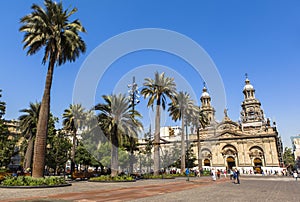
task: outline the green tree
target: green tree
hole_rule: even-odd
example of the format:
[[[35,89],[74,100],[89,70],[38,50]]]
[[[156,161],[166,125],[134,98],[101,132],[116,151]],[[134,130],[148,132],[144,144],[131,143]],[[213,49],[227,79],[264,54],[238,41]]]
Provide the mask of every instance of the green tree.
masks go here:
[[[120,149],[118,151],[119,164],[120,168],[124,170],[125,169],[129,168],[130,169],[131,158],[131,154],[123,147],[120,147]]]
[[[2,101],[0,101],[0,167],[7,167],[9,163],[15,163],[10,161],[12,161],[12,157],[16,155],[18,151],[17,150],[16,144],[19,139],[18,135],[13,133],[14,132],[9,132],[8,127],[9,121],[5,121],[3,117],[5,114],[6,107],[6,103]],[[2,90],[0,88],[0,98],[2,97],[2,93],[1,95]]]
[[[0,167],[4,167],[7,168],[10,163],[14,163],[15,162],[11,162],[13,156],[17,155],[18,152],[16,148],[16,143],[18,142],[19,138],[15,135],[10,133],[6,124],[3,119],[0,122]]]
[[[194,103],[190,96],[187,92],[180,91],[176,96],[175,102],[170,103],[169,106],[170,106],[168,110],[173,120],[178,121],[176,120],[181,120],[181,173],[184,173],[186,165],[185,164],[185,156],[186,152],[185,145],[186,141],[185,140],[185,127],[187,123],[188,119],[187,118],[189,111],[191,111],[194,106]]]
[[[9,133],[8,127],[6,123],[8,123],[4,120],[3,116],[5,115],[6,105],[6,103],[2,101],[0,101],[0,167],[6,167],[6,169],[8,165],[11,161],[11,159],[15,154],[16,156],[16,142],[18,141],[18,137],[16,135],[12,134]],[[2,93],[1,95],[2,90],[0,90],[0,98],[2,97]]]
[[[145,132],[144,136],[146,144],[143,148],[144,149],[139,148],[139,151],[138,155],[140,166],[140,171],[142,168],[142,166],[146,166],[147,168],[147,173],[150,173],[151,169],[151,165],[153,164],[153,160],[151,156],[152,156],[153,140],[151,138],[151,129],[146,133]]]
[[[45,0],[44,3],[45,9],[35,4],[31,7],[33,12],[21,18],[21,26],[19,31],[25,33],[23,40],[25,50],[27,47],[27,55],[33,55],[43,48],[44,48],[44,55],[42,61],[43,65],[48,61],[48,68],[45,85],[38,122],[34,153],[33,166],[33,170],[32,177],[39,178],[44,176],[44,172],[46,148],[47,129],[50,111],[50,95],[53,77],[54,67],[55,65],[60,66],[68,61],[73,62],[79,57],[80,53],[85,52],[86,46],[79,34],[79,32],[86,32],[79,20],[69,21],[70,16],[74,14],[77,10],[76,7],[69,11],[70,10],[64,10],[61,2],[57,3],[50,0]]]
[[[196,158],[193,150],[192,149],[193,145],[190,145],[188,149],[187,149],[185,154],[186,158],[185,159],[185,166],[186,164],[188,168],[192,168],[196,166],[195,163],[195,162],[197,158]],[[181,167],[181,155],[180,158],[175,161],[172,165],[172,166],[177,167]]]
[[[94,109],[100,111],[98,116],[99,124],[101,128],[111,142],[111,175],[113,176],[117,175],[118,169],[118,149],[122,144],[123,139],[125,134],[137,134],[142,129],[142,125],[140,121],[135,117],[142,117],[136,109],[132,112],[130,103],[128,99],[125,95],[119,94],[117,95],[106,95],[102,96],[105,102],[104,104],[97,104]]]
[[[161,147],[161,154],[160,163],[161,169],[162,167],[165,172],[167,168],[171,166],[174,162],[173,163],[172,149],[168,148],[169,149],[162,149]]]
[[[81,139],[80,141],[90,153],[93,157],[96,162],[98,162],[102,159],[97,157],[99,157],[97,150],[100,148],[101,144],[103,144],[107,141],[107,137],[106,139],[105,135],[99,126],[97,116],[93,113],[95,113],[94,110],[90,110],[86,112],[86,116],[85,125],[84,123],[85,130],[82,131],[81,135]]]
[[[100,144],[98,149],[97,152],[97,159],[99,159],[102,165],[106,167],[106,168],[110,167],[111,157],[111,144],[108,142]]]
[[[196,166],[195,162],[197,159],[194,153],[194,150],[192,149],[193,145],[191,144],[187,150],[186,155],[186,159],[185,157],[186,161],[185,163],[187,166],[187,168],[192,168]]]
[[[137,134],[126,134],[124,137],[123,145],[122,146],[129,154],[129,169],[129,173],[133,173],[133,165],[137,160],[137,159],[134,154],[134,152],[139,151],[138,144],[137,146],[138,142]]]
[[[101,165],[105,166],[106,168],[110,167],[111,161],[111,143],[109,142],[105,142],[107,143],[102,143],[97,151],[98,153],[98,158],[102,160],[100,160]],[[124,169],[128,168],[129,164],[130,157],[127,151],[122,147],[121,146],[118,150],[118,156],[119,166],[123,169]]]
[[[49,156],[47,155],[52,148],[53,148],[52,146],[53,138],[57,133],[57,131],[55,127],[55,124],[58,123],[58,117],[54,117],[52,113],[50,113],[49,122],[48,120],[47,135],[48,133],[47,137],[47,141],[46,145],[47,145],[46,149],[45,160],[45,168],[49,168],[49,165],[46,163],[49,162],[48,159]]]
[[[92,163],[92,158],[93,158],[92,156],[86,148],[81,143],[77,146],[79,147],[76,147],[76,151],[75,162],[77,165],[84,166],[84,170],[87,170],[89,165],[93,164]]]
[[[19,115],[20,124],[20,128],[24,137],[25,137],[27,145],[26,148],[25,156],[23,165],[24,169],[31,169],[34,145],[34,141],[36,133],[37,125],[39,114],[41,104],[39,103],[30,103],[29,108],[20,110],[20,112],[25,113],[20,116]]]
[[[284,164],[287,168],[292,169],[293,169],[295,164],[295,160],[294,155],[291,148],[285,147],[283,155],[283,158]]]
[[[81,104],[71,104],[68,109],[65,109],[63,115],[63,123],[64,129],[70,133],[72,137],[72,143],[71,162],[71,172],[72,174],[75,170],[75,156],[77,141],[77,133],[78,129],[82,128],[84,124],[86,115],[84,111],[84,109]]]
[[[157,72],[155,73],[155,77],[154,79],[148,78],[146,78],[144,83],[144,87],[141,92],[145,99],[146,98],[150,97],[149,98],[147,105],[147,107],[152,107],[152,109],[155,101],[156,103],[155,125],[154,144],[153,142],[154,148],[154,174],[157,175],[159,174],[160,166],[160,149],[159,151],[160,145],[160,119],[161,115],[160,108],[165,109],[167,102],[167,97],[171,99],[173,101],[175,100],[176,92],[176,85],[174,81],[174,78],[166,77],[164,72],[160,74]]]
[[[69,159],[69,155],[68,154],[70,150],[72,145],[69,139],[67,134],[66,134],[61,130],[57,131],[49,132],[48,141],[47,147],[46,162],[47,167],[52,168],[55,172],[57,175],[60,171],[65,169],[65,165],[68,159]]]

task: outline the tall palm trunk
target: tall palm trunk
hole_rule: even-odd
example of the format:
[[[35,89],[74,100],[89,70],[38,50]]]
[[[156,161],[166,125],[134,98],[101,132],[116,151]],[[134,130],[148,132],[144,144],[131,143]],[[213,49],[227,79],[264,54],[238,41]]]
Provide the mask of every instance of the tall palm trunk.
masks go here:
[[[118,150],[119,144],[118,135],[118,131],[117,126],[114,126],[114,130],[112,138],[112,142],[111,157],[111,176],[116,176],[118,173]]]
[[[26,171],[29,167],[31,169],[32,158],[33,156],[34,140],[33,135],[31,134],[28,140],[28,143],[25,155],[24,163],[24,167]]]
[[[154,175],[159,175],[160,165],[160,132],[160,103],[158,102],[156,106],[155,126],[154,144]]]
[[[76,135],[77,131],[75,130],[71,133],[73,133],[72,150],[71,155],[71,172],[72,174],[75,170],[75,157],[76,147],[77,139]]]
[[[181,129],[182,127],[181,132],[181,173],[184,173],[185,171],[185,153],[186,155],[185,146],[185,139],[184,120],[185,119],[184,112],[182,112],[181,123]]]
[[[129,173],[132,174],[133,172],[134,156],[134,148],[135,144],[134,141],[135,141],[133,137],[129,137],[130,150],[129,161],[130,159],[129,169]]]
[[[52,56],[49,63],[46,79],[45,87],[43,97],[39,114],[39,118],[37,127],[37,131],[36,138],[34,146],[34,153],[33,166],[32,177],[37,178],[42,178],[44,175],[45,164],[46,144],[47,137],[48,123],[49,116],[50,110],[50,94],[52,83],[53,74],[55,62],[55,58]]]

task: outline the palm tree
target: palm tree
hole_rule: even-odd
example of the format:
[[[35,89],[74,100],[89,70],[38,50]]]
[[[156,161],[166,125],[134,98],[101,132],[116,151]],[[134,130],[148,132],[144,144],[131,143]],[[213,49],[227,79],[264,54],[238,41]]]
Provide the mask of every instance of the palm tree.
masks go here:
[[[70,132],[72,137],[72,143],[71,162],[71,173],[73,173],[75,169],[75,155],[77,140],[77,133],[78,129],[82,128],[83,125],[85,121],[85,114],[84,109],[81,104],[71,104],[68,109],[66,109],[64,110],[63,119],[63,125],[65,130]]]
[[[138,134],[142,129],[142,123],[135,118],[141,117],[140,113],[136,110],[132,111],[131,106],[129,100],[126,96],[122,94],[116,95],[106,95],[102,96],[105,102],[104,104],[97,104],[94,109],[100,111],[100,113],[98,116],[99,124],[101,128],[111,142],[111,175],[113,176],[117,175],[118,171],[118,149],[122,142],[122,139],[124,139],[124,136],[130,134]]]
[[[36,178],[43,177],[44,173],[47,132],[47,128],[50,110],[50,96],[53,74],[55,64],[59,66],[68,61],[73,62],[79,57],[80,53],[85,52],[86,46],[79,34],[79,32],[86,32],[79,20],[69,21],[70,16],[78,10],[74,7],[71,11],[63,9],[62,3],[57,3],[50,0],[45,0],[44,2],[45,10],[41,7],[35,4],[31,7],[33,12],[21,18],[22,25],[19,30],[21,32],[25,32],[23,40],[24,46],[22,48],[27,49],[27,55],[33,55],[41,49],[44,48],[44,55],[42,61],[43,65],[48,61],[48,68],[45,85],[38,122],[34,153],[33,166],[33,171],[32,176]]]
[[[194,104],[194,103],[190,96],[187,92],[184,92],[180,91],[177,95],[175,101],[175,102],[170,103],[169,106],[170,106],[168,110],[173,120],[178,121],[176,120],[181,120],[181,173],[184,173],[185,169],[185,157],[186,153],[185,144],[185,126],[187,123],[187,118],[189,111],[193,108]]]
[[[142,85],[146,86],[142,89],[141,93],[144,97],[145,98],[149,97],[148,104],[147,102],[147,107],[152,107],[153,109],[154,102],[155,100],[156,104],[155,126],[154,143],[154,174],[157,175],[159,174],[160,166],[160,149],[159,151],[160,145],[160,106],[164,110],[167,103],[167,97],[174,101],[176,94],[176,85],[174,81],[174,78],[166,77],[164,72],[160,74],[156,71],[154,80],[150,78],[146,78],[144,84]]]
[[[201,127],[203,130],[209,123],[209,121],[207,117],[200,108],[199,106],[194,105],[194,106],[190,112],[188,117],[194,128],[195,126],[196,130],[197,136],[197,141],[198,159],[198,168],[199,172],[201,171],[202,167],[201,148],[200,141],[200,131]]]
[[[33,154],[34,140],[36,134],[37,124],[39,116],[40,106],[41,108],[41,103],[30,103],[29,108],[20,110],[20,112],[25,113],[19,117],[20,123],[20,127],[24,136],[27,140],[27,147],[24,160],[24,167],[26,170],[31,169],[32,158]]]

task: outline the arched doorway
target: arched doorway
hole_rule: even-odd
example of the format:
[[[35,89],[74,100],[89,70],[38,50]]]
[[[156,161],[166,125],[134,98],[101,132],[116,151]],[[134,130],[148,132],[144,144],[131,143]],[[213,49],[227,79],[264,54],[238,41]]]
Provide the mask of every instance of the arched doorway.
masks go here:
[[[227,165],[228,169],[231,169],[236,166],[235,159],[234,157],[230,156],[228,158],[227,156],[226,162],[227,160]]]
[[[249,156],[252,162],[254,172],[260,174],[262,173],[262,167],[263,167],[265,163],[264,162],[264,152],[262,148],[258,146],[254,146],[249,149]]]
[[[205,159],[204,162],[204,166],[210,166],[211,164],[210,165],[210,160],[209,159]]]
[[[261,174],[262,160],[260,158],[256,158],[253,160],[254,168],[255,172],[259,174]]]
[[[228,169],[232,169],[232,168],[237,166],[238,164],[238,153],[236,148],[234,148],[236,147],[230,144],[228,144],[226,145],[222,148],[221,155],[222,155],[224,159],[224,163],[227,168]]]
[[[203,166],[205,166],[210,167],[211,165],[211,156],[212,158],[211,152],[208,148],[205,148],[201,149],[201,159],[204,159],[199,162],[202,162]]]

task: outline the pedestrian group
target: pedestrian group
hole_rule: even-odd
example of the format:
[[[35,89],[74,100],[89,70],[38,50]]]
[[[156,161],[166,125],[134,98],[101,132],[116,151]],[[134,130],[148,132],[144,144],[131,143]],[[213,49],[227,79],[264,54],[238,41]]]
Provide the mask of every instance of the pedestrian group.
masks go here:
[[[228,169],[228,171],[223,171],[224,177],[227,178],[227,173],[230,177],[230,181],[231,180],[236,184],[240,184],[240,172],[236,167],[235,169],[231,170],[233,169]],[[220,179],[221,171],[218,169],[216,172],[214,168],[212,168],[211,172],[211,176],[213,181],[216,181],[217,178]]]

